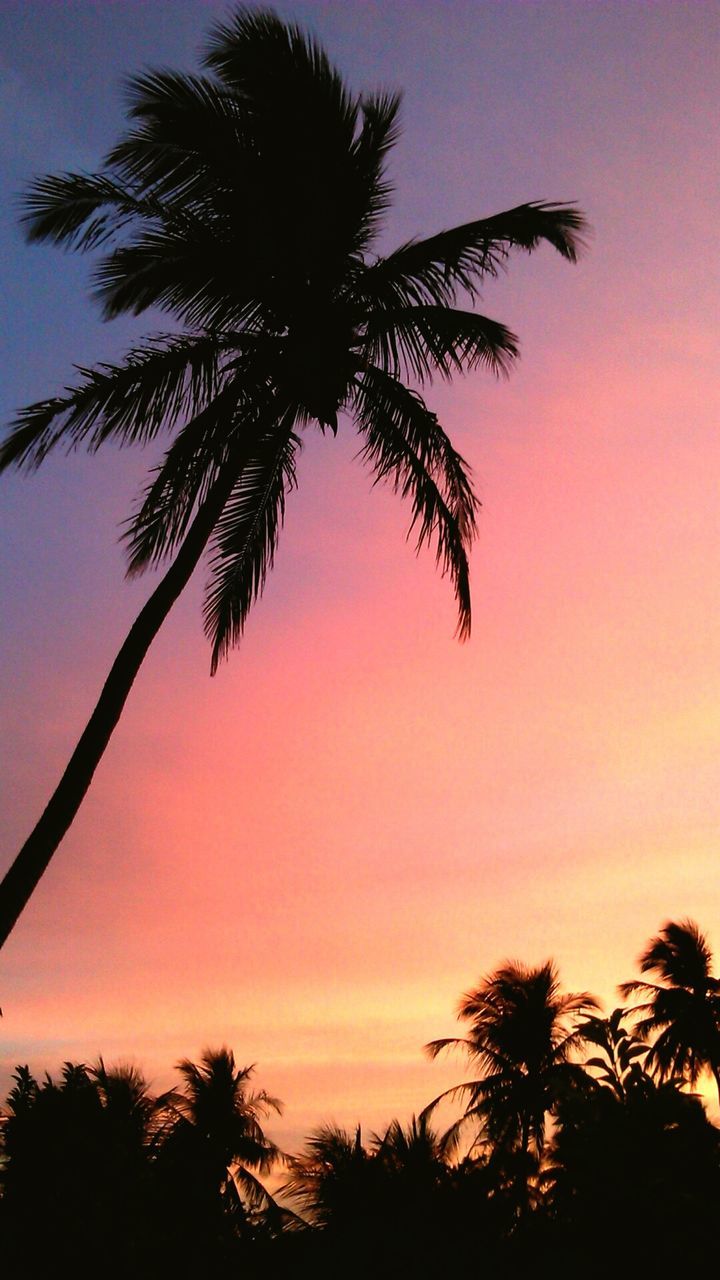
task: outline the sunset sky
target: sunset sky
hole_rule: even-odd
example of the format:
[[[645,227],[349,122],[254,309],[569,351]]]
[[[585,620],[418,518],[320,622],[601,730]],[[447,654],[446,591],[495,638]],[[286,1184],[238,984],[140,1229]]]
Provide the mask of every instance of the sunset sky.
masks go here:
[[[508,382],[480,374],[429,389],[428,400],[474,471],[483,507],[472,565],[474,624],[470,643],[457,644],[451,586],[405,538],[410,512],[392,492],[373,488],[348,422],[335,439],[309,434],[271,580],[240,647],[212,680],[201,620],[201,572],[154,644],[82,810],[0,958],[0,1097],[16,1062],[55,1072],[63,1059],[132,1058],[163,1088],[177,1059],[225,1042],[287,1106],[272,1134],[290,1147],[321,1119],[375,1126],[419,1108],[466,1072],[462,1062],[427,1062],[422,1043],[456,1031],[456,999],[502,960],[557,960],[565,987],[594,991],[610,1010],[644,943],[666,919],[696,918],[720,956],[720,666],[717,203],[720,10],[716,3],[484,0],[307,0],[273,7],[315,31],[354,90],[401,87],[403,132],[390,166],[397,193],[380,248],[535,199],[578,201],[594,228],[585,257],[572,268],[548,248],[511,260],[508,274],[486,287],[481,307],[520,334],[523,357]],[[23,244],[16,198],[35,173],[94,168],[122,128],[122,77],[149,64],[192,69],[209,26],[228,6],[196,0],[5,0],[0,25],[2,418],[72,381],[72,365],[119,357],[136,336],[168,326],[157,315],[103,326],[88,296],[89,260]],[[118,534],[154,454],[55,455],[35,476],[3,476],[0,501],[0,869],[6,868],[48,799],[151,580],[126,582]]]

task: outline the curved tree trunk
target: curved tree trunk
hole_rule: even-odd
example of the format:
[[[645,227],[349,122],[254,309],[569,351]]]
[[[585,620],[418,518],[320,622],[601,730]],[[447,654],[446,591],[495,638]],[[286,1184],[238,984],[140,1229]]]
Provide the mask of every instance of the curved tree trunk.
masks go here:
[[[37,824],[15,859],[0,885],[0,948],[4,944],[48,865],[54,853],[75,817],[121,713],[132,685],[150,645],[171,608],[191,577],[232,488],[238,468],[226,466],[196,516],[172,565],[144,606],[130,630],[114,662],[97,704],[56,789]]]

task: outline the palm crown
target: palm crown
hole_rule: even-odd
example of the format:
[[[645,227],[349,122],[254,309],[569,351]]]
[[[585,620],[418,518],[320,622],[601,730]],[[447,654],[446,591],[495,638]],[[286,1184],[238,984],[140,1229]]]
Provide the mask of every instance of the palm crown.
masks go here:
[[[455,589],[460,637],[470,629],[468,553],[476,528],[477,503],[468,468],[416,387],[482,365],[497,373],[507,369],[517,353],[517,339],[505,326],[470,309],[484,277],[495,275],[513,248],[531,250],[545,240],[572,262],[576,256],[583,216],[571,206],[533,202],[405,245],[380,258],[372,247],[392,195],[384,164],[397,135],[398,96],[390,94],[353,96],[316,43],[269,12],[241,9],[213,32],[198,75],[155,70],[131,79],[128,91],[130,125],[96,175],[64,174],[36,180],[25,201],[28,238],[98,253],[93,287],[106,318],[153,309],[169,313],[180,328],[145,341],[118,363],[82,369],[76,386],[23,410],[0,450],[0,467],[35,468],[54,447],[143,444],[174,433],[125,530],[131,574],[176,557],[135,635],[137,653],[125,656],[113,707],[93,733],[99,744],[52,836],[54,848],[74,816],[150,641],[207,548],[211,565],[203,616],[212,648],[212,670],[238,639],[271,565],[304,429],[337,430],[339,413],[352,419],[361,437],[361,454],[377,480],[386,480],[409,501],[418,546],[429,542]]]
[[[432,1111],[443,1098],[464,1098],[466,1111],[451,1127],[445,1139],[452,1150],[468,1126],[475,1126],[480,1138],[503,1152],[519,1150],[525,1155],[532,1148],[538,1157],[543,1152],[547,1113],[553,1109],[566,1083],[583,1082],[582,1069],[571,1059],[586,1037],[578,1019],[595,1011],[598,1002],[588,993],[562,993],[556,968],[550,961],[533,969],[512,961],[493,972],[461,999],[457,1014],[471,1025],[465,1038],[446,1038],[428,1043],[426,1050],[432,1058],[449,1048],[460,1048],[482,1072],[481,1078],[448,1089],[425,1110]]]
[[[630,1011],[636,1018],[636,1030],[641,1037],[654,1037],[647,1060],[661,1080],[686,1075],[691,1084],[695,1084],[706,1069],[712,1072],[720,1096],[720,980],[712,975],[712,953],[707,940],[693,920],[667,921],[657,936],[650,941],[639,958],[641,972],[659,978],[658,983],[642,979],[623,983],[620,988],[623,997],[640,996],[643,1001]]]

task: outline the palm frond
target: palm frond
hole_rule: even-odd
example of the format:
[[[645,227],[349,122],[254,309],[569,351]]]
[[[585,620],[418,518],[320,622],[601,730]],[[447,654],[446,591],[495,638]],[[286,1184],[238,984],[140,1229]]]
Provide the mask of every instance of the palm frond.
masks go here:
[[[216,335],[193,336],[161,335],[148,341],[147,345],[130,351],[121,365],[102,364],[93,369],[78,367],[83,381],[64,395],[37,402],[21,411],[0,449],[0,472],[12,465],[29,470],[36,469],[55,446],[64,445],[68,451],[84,443],[92,452],[110,438],[122,444],[145,444],[162,430],[171,428],[180,416],[198,414],[216,395],[220,378],[219,359],[224,345]]]
[[[652,1000],[662,988],[657,985],[640,980],[633,980],[619,984],[618,989],[621,996],[625,999],[638,995],[647,995]],[[634,1010],[627,1010],[629,1016]]]
[[[513,247],[532,252],[542,240],[548,242],[565,258],[574,263],[577,258],[587,226],[584,216],[574,206],[543,202],[530,202],[494,216],[465,224],[420,241],[410,241],[368,269],[363,281],[364,295],[385,307],[412,305],[451,305],[460,290],[475,298],[484,278],[498,275]]]
[[[50,242],[64,245],[70,249],[84,251],[93,248],[124,227],[134,217],[154,218],[158,216],[158,206],[137,196],[109,176],[63,173],[55,175],[47,175],[33,181],[23,199],[21,219],[29,242]]]
[[[323,48],[297,25],[285,23],[271,11],[240,7],[228,20],[217,23],[211,32],[203,62],[223,83],[246,100],[256,115],[287,122],[290,109],[295,108],[300,117],[299,123],[315,124],[319,130],[319,141],[330,131],[341,130],[347,142],[352,139],[357,118],[357,105],[348,93],[339,74],[332,66]]]
[[[473,1034],[470,1038],[448,1038],[431,1042],[424,1046],[424,1051],[430,1058],[434,1059],[447,1049],[461,1049],[465,1054],[466,1058],[482,1072],[484,1080],[495,1080],[513,1075],[517,1070],[517,1064],[504,1052],[494,1046],[489,1039],[483,1040]]]
[[[240,1191],[249,1208],[253,1210],[274,1210],[279,1213],[281,1209],[271,1194],[259,1179],[248,1169],[243,1164],[235,1168],[232,1173],[233,1180]],[[269,1172],[272,1162],[263,1172]]]
[[[600,1009],[601,1005],[597,998],[588,991],[567,993],[557,998],[556,1005],[558,1017],[565,1017],[570,1014],[589,1014]]]
[[[216,328],[220,320],[226,323],[234,321],[238,314],[237,298],[233,295],[227,263],[227,245],[218,244],[209,223],[193,235],[177,234],[166,228],[143,227],[131,243],[119,245],[98,262],[93,274],[93,294],[102,307],[103,317],[108,320],[125,313],[136,315],[153,306],[178,316],[188,325]]]
[[[446,1037],[429,1042],[423,1046],[423,1051],[429,1058],[434,1059],[447,1049],[454,1048],[461,1048],[471,1055],[473,1046],[470,1040],[466,1038],[454,1037]]]
[[[475,1081],[459,1085],[445,1091],[423,1109],[420,1117],[427,1121],[440,1103],[461,1099],[465,1104],[464,1110],[442,1135],[439,1141],[440,1153],[445,1160],[456,1156],[465,1135],[469,1132],[474,1136],[470,1149],[490,1143],[502,1144],[506,1142],[510,1132],[514,1138],[518,1123],[518,1117],[512,1103],[512,1098],[506,1099],[506,1082],[499,1077],[493,1080]]]
[[[170,200],[174,208],[189,201],[191,206],[221,192],[242,191],[244,185],[243,158],[247,161],[254,153],[252,126],[245,104],[212,78],[162,69],[150,71],[128,79],[126,90],[129,115],[139,123],[113,147],[106,159],[107,166],[126,180],[165,202]]]
[[[399,131],[397,120],[401,99],[399,94],[383,93],[362,98],[360,103],[362,114],[362,128],[353,145],[353,155],[358,186],[357,230],[354,248],[359,254],[368,248],[383,215],[389,207],[393,188],[384,175],[386,155],[398,139]]]
[[[249,176],[242,163],[253,155],[252,135],[239,103],[207,78],[165,71],[148,73],[129,81],[130,115],[141,118],[141,126],[127,135],[109,152],[106,171],[95,175],[72,173],[45,176],[32,183],[22,203],[27,238],[32,242],[49,241],[82,251],[96,247],[128,226],[143,220],[191,232],[222,210],[222,191],[244,194]]]
[[[261,594],[267,574],[273,563],[280,528],[283,522],[286,493],[295,486],[295,454],[300,442],[287,421],[261,439],[242,468],[238,479],[216,527],[211,556],[212,577],[207,590],[204,611],[205,632],[212,644],[211,673],[215,673],[220,661],[240,638],[252,603]]]
[[[175,550],[186,532],[195,510],[204,501],[221,467],[227,464],[229,452],[232,446],[232,434],[228,429],[234,418],[240,394],[236,384],[230,384],[180,431],[144,493],[139,509],[127,523],[123,535],[128,547],[128,576],[134,576],[159,563]]]
[[[665,924],[657,937],[653,938],[640,958],[641,973],[654,972],[665,982],[674,986],[698,990],[704,990],[715,981],[711,978],[712,952],[706,939],[693,920],[684,920],[679,922],[670,921]]]
[[[421,1118],[428,1119],[442,1101],[461,1099],[469,1099],[465,1114],[475,1113],[483,1104],[486,1098],[505,1088],[507,1083],[505,1079],[499,1076],[493,1077],[488,1076],[482,1079],[464,1082],[446,1089],[428,1104],[421,1112]]]
[[[399,136],[398,116],[403,96],[398,92],[383,92],[364,96],[360,100],[363,117],[362,128],[355,145],[355,155],[365,161],[364,171],[370,176],[377,178],[382,162],[389,151],[395,144]]]
[[[366,326],[365,340],[371,362],[388,370],[394,376],[404,373],[422,383],[430,381],[436,372],[448,381],[455,373],[464,373],[484,364],[494,374],[506,374],[519,351],[517,337],[501,323],[475,313],[434,305],[419,305],[395,309],[374,311]]]
[[[434,414],[430,412],[421,397],[376,367],[366,368],[356,382],[355,408],[357,424],[366,441],[360,455],[371,465],[377,481],[389,480],[395,491],[411,500],[413,516],[410,532],[417,528],[417,550],[434,539],[437,563],[451,578],[458,607],[458,637],[464,640],[469,635],[471,622],[468,552],[476,531],[477,500],[473,492],[467,464],[453,448]]]

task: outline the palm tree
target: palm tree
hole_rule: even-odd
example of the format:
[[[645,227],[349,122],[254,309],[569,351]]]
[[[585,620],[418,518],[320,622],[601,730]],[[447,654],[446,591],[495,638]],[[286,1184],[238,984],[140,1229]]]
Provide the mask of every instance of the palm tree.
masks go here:
[[[453,1178],[457,1171],[447,1161],[443,1142],[426,1115],[413,1116],[405,1127],[397,1119],[391,1122],[383,1134],[373,1134],[372,1145],[375,1159],[381,1171],[380,1184],[382,1191],[378,1215],[381,1239],[395,1239],[399,1254],[407,1259],[409,1250],[413,1249],[419,1263],[427,1266],[432,1253],[437,1253],[438,1261],[447,1260],[448,1216],[455,1189]]]
[[[184,1194],[195,1203],[194,1208],[213,1216],[218,1208],[238,1225],[244,1226],[250,1211],[273,1209],[274,1201],[256,1175],[269,1172],[282,1155],[265,1134],[261,1124],[271,1112],[281,1113],[282,1103],[264,1091],[251,1091],[248,1086],[255,1067],[237,1067],[232,1050],[224,1047],[218,1050],[205,1050],[198,1065],[187,1058],[179,1062],[177,1068],[183,1080],[183,1089],[167,1099],[174,1118],[160,1148],[160,1158],[167,1169],[174,1171],[178,1183],[185,1183]]]
[[[353,1133],[335,1124],[323,1124],[310,1134],[300,1155],[289,1159],[289,1174],[279,1191],[295,1201],[306,1215],[311,1226],[331,1229],[343,1235],[356,1230],[358,1224],[371,1214],[376,1203],[377,1166],[363,1142],[359,1124]]]
[[[597,1001],[588,993],[562,994],[555,965],[551,961],[534,968],[510,961],[483,979],[479,986],[462,997],[457,1014],[471,1025],[465,1038],[445,1038],[428,1043],[425,1050],[433,1059],[445,1050],[458,1048],[482,1070],[480,1078],[455,1086],[437,1097],[425,1111],[430,1112],[444,1099],[462,1098],[466,1103],[464,1113],[449,1129],[445,1138],[447,1150],[456,1148],[467,1129],[475,1130],[474,1144],[489,1144],[495,1158],[519,1157],[520,1165],[527,1170],[542,1157],[545,1142],[546,1116],[553,1111],[565,1088],[584,1081],[584,1072],[571,1056],[585,1038],[577,1020],[597,1008]]]
[[[641,996],[646,999],[632,1011],[636,1016],[636,1030],[641,1037],[654,1037],[648,1060],[662,1081],[679,1074],[695,1085],[705,1070],[712,1072],[720,1098],[720,981],[712,975],[712,952],[706,939],[694,921],[687,919],[680,922],[667,921],[641,954],[639,961],[641,973],[655,975],[659,981],[634,980],[621,984],[620,991],[624,998]]]
[[[425,1117],[412,1117],[407,1127],[394,1119],[382,1134],[373,1134],[365,1147],[359,1125],[353,1132],[331,1124],[319,1127],[307,1139],[303,1153],[289,1161],[290,1175],[280,1191],[298,1204],[309,1226],[315,1229],[315,1254],[326,1262],[321,1274],[336,1275],[346,1271],[361,1272],[377,1266],[377,1259],[382,1256],[384,1273],[428,1272],[430,1256],[447,1261],[449,1214],[454,1193],[451,1170],[444,1158],[441,1142]]]
[[[574,207],[535,201],[404,245],[386,257],[373,257],[372,246],[391,197],[384,161],[397,136],[398,95],[351,95],[316,42],[267,11],[242,9],[214,29],[198,76],[153,70],[133,78],[129,91],[130,125],[96,175],[66,174],[41,178],[30,189],[24,210],[28,239],[102,252],[95,271],[95,291],[105,318],[159,308],[181,326],[137,345],[120,363],[81,369],[77,386],[25,408],[0,451],[0,468],[35,469],[55,447],[146,444],[176,431],[125,529],[130,575],[175,559],[141,611],[118,654],[93,714],[45,811],[0,886],[0,945],[4,942],[77,812],[152,640],[207,549],[211,569],[203,613],[214,669],[238,639],[271,566],[303,431],[337,432],[340,413],[353,420],[369,470],[409,500],[418,547],[431,542],[438,564],[454,583],[460,638],[470,630],[468,552],[476,530],[477,503],[468,468],[418,391],[411,386],[479,367],[505,373],[518,353],[517,339],[505,326],[472,310],[482,279],[496,275],[513,248],[531,251],[543,240],[574,262],[585,220]]]
[[[231,1050],[207,1051],[198,1065],[186,1060],[178,1064],[185,1088],[154,1097],[141,1073],[133,1065],[106,1066],[101,1057],[95,1066],[65,1063],[58,1083],[49,1076],[39,1085],[26,1067],[19,1067],[1,1117],[2,1157],[0,1163],[0,1231],[12,1257],[27,1263],[32,1274],[45,1274],[58,1256],[85,1273],[89,1258],[111,1253],[128,1274],[147,1276],[200,1268],[200,1274],[215,1274],[214,1263],[237,1255],[237,1249],[255,1235],[260,1222],[279,1230],[292,1217],[277,1206],[255,1175],[269,1169],[279,1153],[262,1129],[262,1119],[281,1105],[266,1093],[248,1089],[252,1067],[237,1069]]]
[[[444,1179],[448,1171],[443,1143],[431,1124],[427,1113],[418,1116],[413,1115],[405,1127],[396,1119],[391,1121],[383,1134],[374,1134],[372,1138],[372,1148],[379,1162],[391,1177],[396,1177],[413,1185],[412,1200],[417,1201],[421,1196],[420,1187],[431,1188]]]

